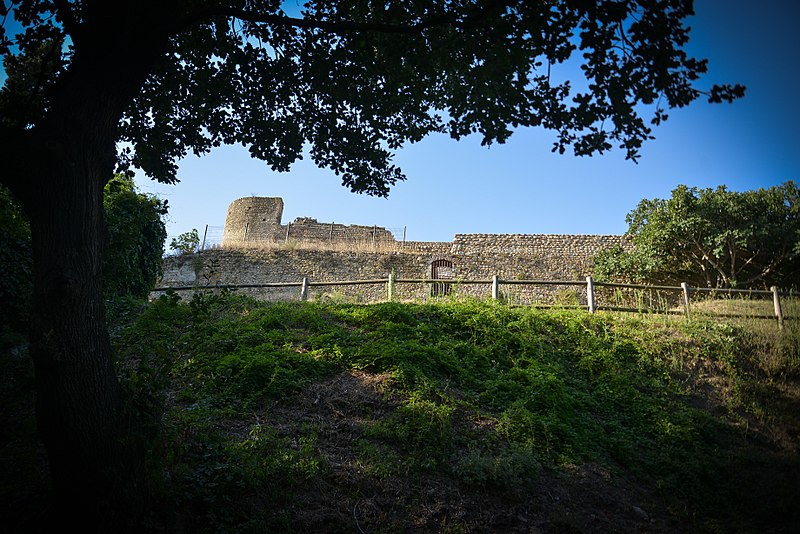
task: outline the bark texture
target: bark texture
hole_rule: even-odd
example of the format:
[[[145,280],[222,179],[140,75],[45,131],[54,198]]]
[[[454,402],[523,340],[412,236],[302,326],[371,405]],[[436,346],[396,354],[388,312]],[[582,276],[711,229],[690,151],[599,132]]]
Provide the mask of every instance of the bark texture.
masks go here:
[[[16,139],[16,146],[27,163],[14,169],[16,175],[7,180],[29,215],[33,242],[34,278],[31,330],[31,353],[35,366],[37,424],[49,457],[53,486],[52,526],[75,525],[83,531],[114,532],[140,530],[146,492],[142,438],[114,369],[102,295],[102,263],[106,234],[103,218],[102,189],[114,172],[117,131],[123,112],[143,82],[156,50],[112,34],[112,27],[101,33],[82,35],[82,39],[99,41],[77,49],[71,66],[52,90],[49,109],[43,122]],[[136,61],[121,64],[125,57],[134,58],[133,47],[138,46]]]

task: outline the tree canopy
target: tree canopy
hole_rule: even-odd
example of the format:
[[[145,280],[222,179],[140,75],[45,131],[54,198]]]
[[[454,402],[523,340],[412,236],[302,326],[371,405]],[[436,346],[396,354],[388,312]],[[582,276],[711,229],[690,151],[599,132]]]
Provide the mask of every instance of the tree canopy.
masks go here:
[[[104,293],[108,296],[128,295],[143,298],[150,293],[162,272],[162,261],[166,236],[164,217],[167,213],[167,203],[154,196],[138,192],[131,177],[123,174],[119,174],[106,184],[104,196],[104,217],[108,231],[108,243],[104,260],[103,279]]]
[[[800,190],[794,182],[788,181],[778,186],[742,192],[729,191],[724,185],[714,189],[692,188],[682,185],[673,190],[670,199],[645,199],[625,218],[629,226],[628,234],[636,248],[626,252],[620,248],[603,253],[596,258],[596,273],[602,277],[619,277],[661,283],[685,281],[696,286],[706,287],[745,288],[778,285],[785,288],[796,287],[800,274]]]
[[[0,91],[0,180],[23,206],[31,225],[34,285],[30,350],[35,365],[38,425],[48,453],[60,521],[85,526],[91,517],[96,531],[117,530],[120,516],[135,522],[144,484],[142,453],[112,363],[101,288],[106,231],[102,207],[103,188],[115,171],[137,166],[158,181],[175,182],[178,160],[189,153],[202,154],[219,145],[241,143],[275,170],[285,171],[307,151],[314,162],[335,172],[354,191],[383,196],[404,173],[392,163],[392,152],[431,133],[445,133],[456,139],[475,133],[487,144],[504,142],[517,127],[537,126],[553,131],[555,151],[589,155],[617,148],[633,159],[670,108],[682,107],[703,96],[710,102],[731,101],[745,92],[741,85],[698,86],[708,64],[685,53],[693,4],[691,0],[407,0],[311,0],[301,3],[298,16],[288,16],[281,0],[3,0],[0,51],[7,76]],[[573,84],[561,70],[568,61],[579,64],[585,83]]]
[[[113,79],[104,83],[128,83],[116,140],[129,142],[120,149],[119,164],[140,167],[149,175],[167,183],[176,180],[176,161],[190,152],[201,154],[222,143],[241,143],[276,170],[287,170],[308,145],[313,161],[340,174],[344,184],[356,191],[382,195],[404,174],[392,162],[392,150],[434,132],[444,132],[456,139],[477,132],[485,144],[505,141],[516,127],[539,126],[555,131],[554,150],[587,155],[617,147],[635,159],[642,143],[651,137],[651,126],[667,118],[666,109],[685,106],[703,94],[713,103],[742,95],[742,86],[714,86],[703,92],[694,82],[707,70],[706,61],[689,57],[683,49],[690,35],[684,20],[693,13],[692,1],[600,1],[570,0],[535,2],[486,0],[450,2],[309,1],[303,4],[300,18],[288,17],[278,0],[190,0],[166,4],[153,2],[24,1],[10,9],[25,30],[15,37],[3,34],[4,60],[9,77],[0,95],[4,127],[36,129],[46,118],[60,89],[79,69],[83,58],[108,66]],[[585,89],[575,90],[573,81],[563,78],[565,61],[579,62],[588,83]]]

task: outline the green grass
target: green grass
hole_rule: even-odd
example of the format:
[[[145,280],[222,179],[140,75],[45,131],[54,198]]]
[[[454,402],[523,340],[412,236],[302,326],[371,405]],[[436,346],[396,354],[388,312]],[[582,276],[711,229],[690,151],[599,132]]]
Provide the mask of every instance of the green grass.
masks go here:
[[[787,495],[772,496],[772,502],[750,502],[731,469],[742,466],[741,447],[749,422],[788,426],[798,423],[779,403],[778,385],[798,378],[796,330],[758,337],[743,327],[699,321],[507,307],[491,302],[447,302],[436,304],[384,304],[260,303],[234,294],[198,295],[186,305],[168,296],[150,304],[138,314],[125,312],[125,327],[112,328],[119,367],[137,398],[134,408],[153,420],[154,436],[149,465],[158,497],[166,508],[187,511],[182,523],[213,531],[282,528],[292,522],[279,511],[313,484],[330,484],[336,475],[319,443],[319,429],[306,424],[297,435],[285,435],[268,424],[272,407],[346,370],[384,376],[384,396],[392,402],[388,411],[360,416],[352,443],[353,464],[366,479],[380,481],[393,477],[411,481],[437,475],[477,491],[535,487],[544,470],[594,463],[641,480],[660,496],[674,519],[689,528],[748,530],[790,500]]]

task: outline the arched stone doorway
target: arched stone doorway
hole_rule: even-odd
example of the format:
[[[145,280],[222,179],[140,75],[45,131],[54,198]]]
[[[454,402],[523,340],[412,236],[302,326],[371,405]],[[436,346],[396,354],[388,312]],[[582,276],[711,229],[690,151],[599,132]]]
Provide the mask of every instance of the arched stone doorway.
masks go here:
[[[432,262],[430,267],[431,275],[431,279],[438,280],[452,280],[454,276],[453,262],[446,259],[437,259]],[[445,296],[451,293],[451,282],[435,282],[431,284],[431,297]]]

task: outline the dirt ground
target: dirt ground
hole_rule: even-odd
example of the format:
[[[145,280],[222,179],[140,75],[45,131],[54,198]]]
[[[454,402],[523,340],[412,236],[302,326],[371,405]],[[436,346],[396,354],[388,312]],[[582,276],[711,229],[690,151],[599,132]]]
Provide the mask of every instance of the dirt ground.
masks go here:
[[[311,531],[484,532],[672,532],[678,530],[647,485],[630,477],[593,464],[544,470],[534,488],[500,488],[489,491],[466,486],[448,477],[433,475],[403,477],[390,475],[379,479],[369,475],[360,467],[354,443],[361,437],[365,417],[372,418],[393,410],[395,402],[384,393],[387,377],[358,372],[346,372],[313,384],[290,401],[278,403],[269,410],[267,422],[285,436],[299,435],[303,426],[312,425],[318,429],[316,445],[329,462],[330,473],[290,507],[289,512],[296,523]]]
[[[400,402],[390,394],[390,377],[349,370],[312,384],[294,396],[270,406],[253,421],[274,428],[282,437],[300,436],[309,426],[316,430],[315,448],[328,461],[325,474],[303,485],[279,513],[295,532],[578,532],[587,533],[628,532],[680,532],[715,529],[687,510],[668,509],[652,481],[639,479],[623,470],[591,464],[544,468],[537,482],[531,488],[474,488],[441,474],[374,473],[364,466],[354,445],[363,437],[365,424],[392,412]],[[0,386],[0,468],[3,480],[0,490],[0,514],[5,532],[38,532],[39,521],[47,512],[48,479],[45,453],[36,439],[31,386],[24,373],[14,372],[26,364],[5,353],[5,369],[10,370]],[[771,430],[767,424],[752,422],[747,441],[749,448],[740,452],[750,462],[742,473],[742,483],[767,499],[776,488],[800,495],[800,471],[797,466],[797,429]],[[777,508],[764,526],[770,532],[798,532],[798,513]],[[796,389],[785,391],[786,408],[800,410]],[[230,432],[245,432],[250,425],[241,423]],[[259,495],[254,495],[252,504],[258,505]]]

